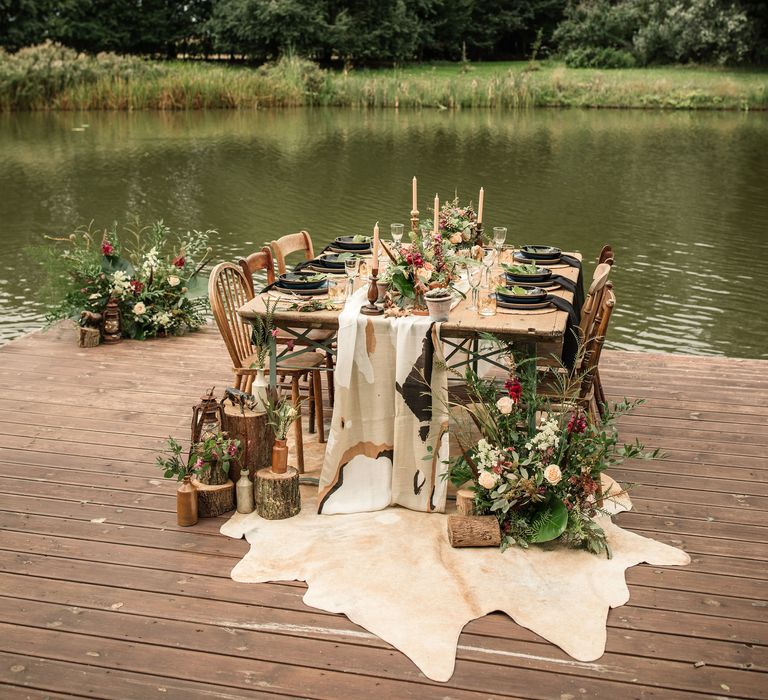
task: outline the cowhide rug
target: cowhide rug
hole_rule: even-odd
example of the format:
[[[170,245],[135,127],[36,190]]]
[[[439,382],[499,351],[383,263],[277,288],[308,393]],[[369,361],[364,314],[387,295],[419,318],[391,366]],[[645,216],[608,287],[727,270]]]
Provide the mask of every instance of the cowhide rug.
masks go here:
[[[549,640],[580,661],[594,661],[605,652],[607,610],[625,604],[630,597],[623,572],[642,561],[654,565],[683,565],[691,562],[686,552],[617,527],[607,515],[599,522],[605,530],[614,556],[611,560],[560,546],[534,546],[526,551],[513,546],[502,553],[497,549],[453,549],[447,541],[446,515],[422,513],[398,507],[376,512],[332,515],[318,515],[314,489],[304,489],[302,511],[294,518],[277,521],[262,520],[257,514],[235,515],[220,530],[232,538],[246,537],[252,548],[230,573],[235,581],[256,583],[283,580],[302,580],[309,585],[303,601],[308,605],[333,613],[345,613],[351,621],[374,633],[409,657],[430,680],[447,681],[453,673],[459,635],[467,622],[497,610],[505,611],[514,621]],[[617,498],[611,507],[614,513],[631,507],[628,497]]]

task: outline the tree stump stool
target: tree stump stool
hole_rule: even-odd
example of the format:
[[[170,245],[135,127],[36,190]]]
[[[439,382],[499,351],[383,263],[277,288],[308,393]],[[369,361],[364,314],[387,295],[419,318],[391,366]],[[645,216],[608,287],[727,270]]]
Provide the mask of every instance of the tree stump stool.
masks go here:
[[[98,346],[100,342],[100,332],[98,328],[84,327],[79,328],[78,347],[89,348]]]
[[[275,520],[289,518],[299,513],[301,509],[299,482],[299,473],[294,467],[289,467],[285,473],[275,473],[269,468],[260,469],[256,474],[254,485],[255,493],[255,510],[260,517],[270,520]]]
[[[475,492],[470,489],[462,488],[457,491],[456,498],[456,504],[458,515],[470,516],[474,515],[475,509],[474,500],[475,502]]]
[[[193,482],[198,494],[198,514],[199,518],[215,517],[234,510],[235,508],[235,488],[234,483],[230,480],[223,484],[211,485],[213,484],[205,484],[194,478]]]
[[[450,515],[447,522],[448,536],[449,542],[453,548],[499,546],[501,542],[501,533],[499,523],[496,516],[472,516]]]
[[[270,466],[274,439],[274,433],[267,421],[266,413],[244,408],[242,412],[239,406],[234,406],[227,404],[223,407],[222,424],[222,430],[227,433],[230,438],[240,440],[241,451],[239,459],[240,467],[249,469],[249,476],[252,481],[257,471],[262,468]]]

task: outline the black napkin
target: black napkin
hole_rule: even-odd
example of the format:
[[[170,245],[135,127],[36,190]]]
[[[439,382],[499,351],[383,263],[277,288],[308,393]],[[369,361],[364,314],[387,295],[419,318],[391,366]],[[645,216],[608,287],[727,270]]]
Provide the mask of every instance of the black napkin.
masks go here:
[[[575,290],[571,290],[574,294],[574,306],[580,311],[584,302],[583,269],[581,261],[577,258],[566,254],[562,254],[560,261],[579,270]],[[564,285],[560,284],[565,288],[569,288]]]
[[[580,306],[578,309],[572,304],[561,297],[553,295],[547,295],[546,300],[560,310],[567,312],[568,316],[564,335],[562,357],[563,364],[568,370],[573,370],[578,350],[578,340],[577,329],[580,322]]]

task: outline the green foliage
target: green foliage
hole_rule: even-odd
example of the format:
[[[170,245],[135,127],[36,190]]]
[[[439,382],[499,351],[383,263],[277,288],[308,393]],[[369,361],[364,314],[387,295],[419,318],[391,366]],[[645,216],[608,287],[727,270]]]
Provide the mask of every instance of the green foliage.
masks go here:
[[[758,57],[751,49],[758,26],[737,3],[724,0],[582,0],[567,6],[564,20],[557,28],[554,38],[569,65],[576,67],[604,67],[617,68],[630,67],[628,53],[641,65],[694,62],[716,64],[738,64]]]
[[[568,511],[562,500],[555,497],[551,497],[543,505],[539,513],[532,521],[530,526],[531,532],[530,543],[541,543],[550,541],[559,537],[566,529],[568,521]]]
[[[189,454],[185,460],[181,456],[183,449],[180,443],[172,437],[169,436],[167,440],[167,449],[168,455],[158,455],[156,458],[156,464],[163,472],[164,477],[169,479],[175,477],[177,481],[181,481],[187,476],[193,476],[198,472],[191,460]]]

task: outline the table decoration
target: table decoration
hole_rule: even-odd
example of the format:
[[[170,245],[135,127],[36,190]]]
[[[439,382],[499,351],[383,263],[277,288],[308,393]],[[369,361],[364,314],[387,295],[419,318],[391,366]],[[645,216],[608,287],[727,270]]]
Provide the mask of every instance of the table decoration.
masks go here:
[[[448,288],[444,287],[438,287],[428,290],[425,294],[425,299],[429,313],[430,318],[439,322],[447,321],[453,300],[453,296]]]
[[[434,212],[436,218],[424,220],[423,225],[431,229],[435,233],[439,232],[445,243],[460,249],[466,249],[475,243],[477,224],[477,216],[471,204],[464,206],[460,205],[458,196],[440,206],[438,197],[436,195]]]
[[[417,180],[415,175],[412,180],[412,208],[410,214],[411,232],[414,234],[418,232],[419,228],[419,213],[417,203]]]

